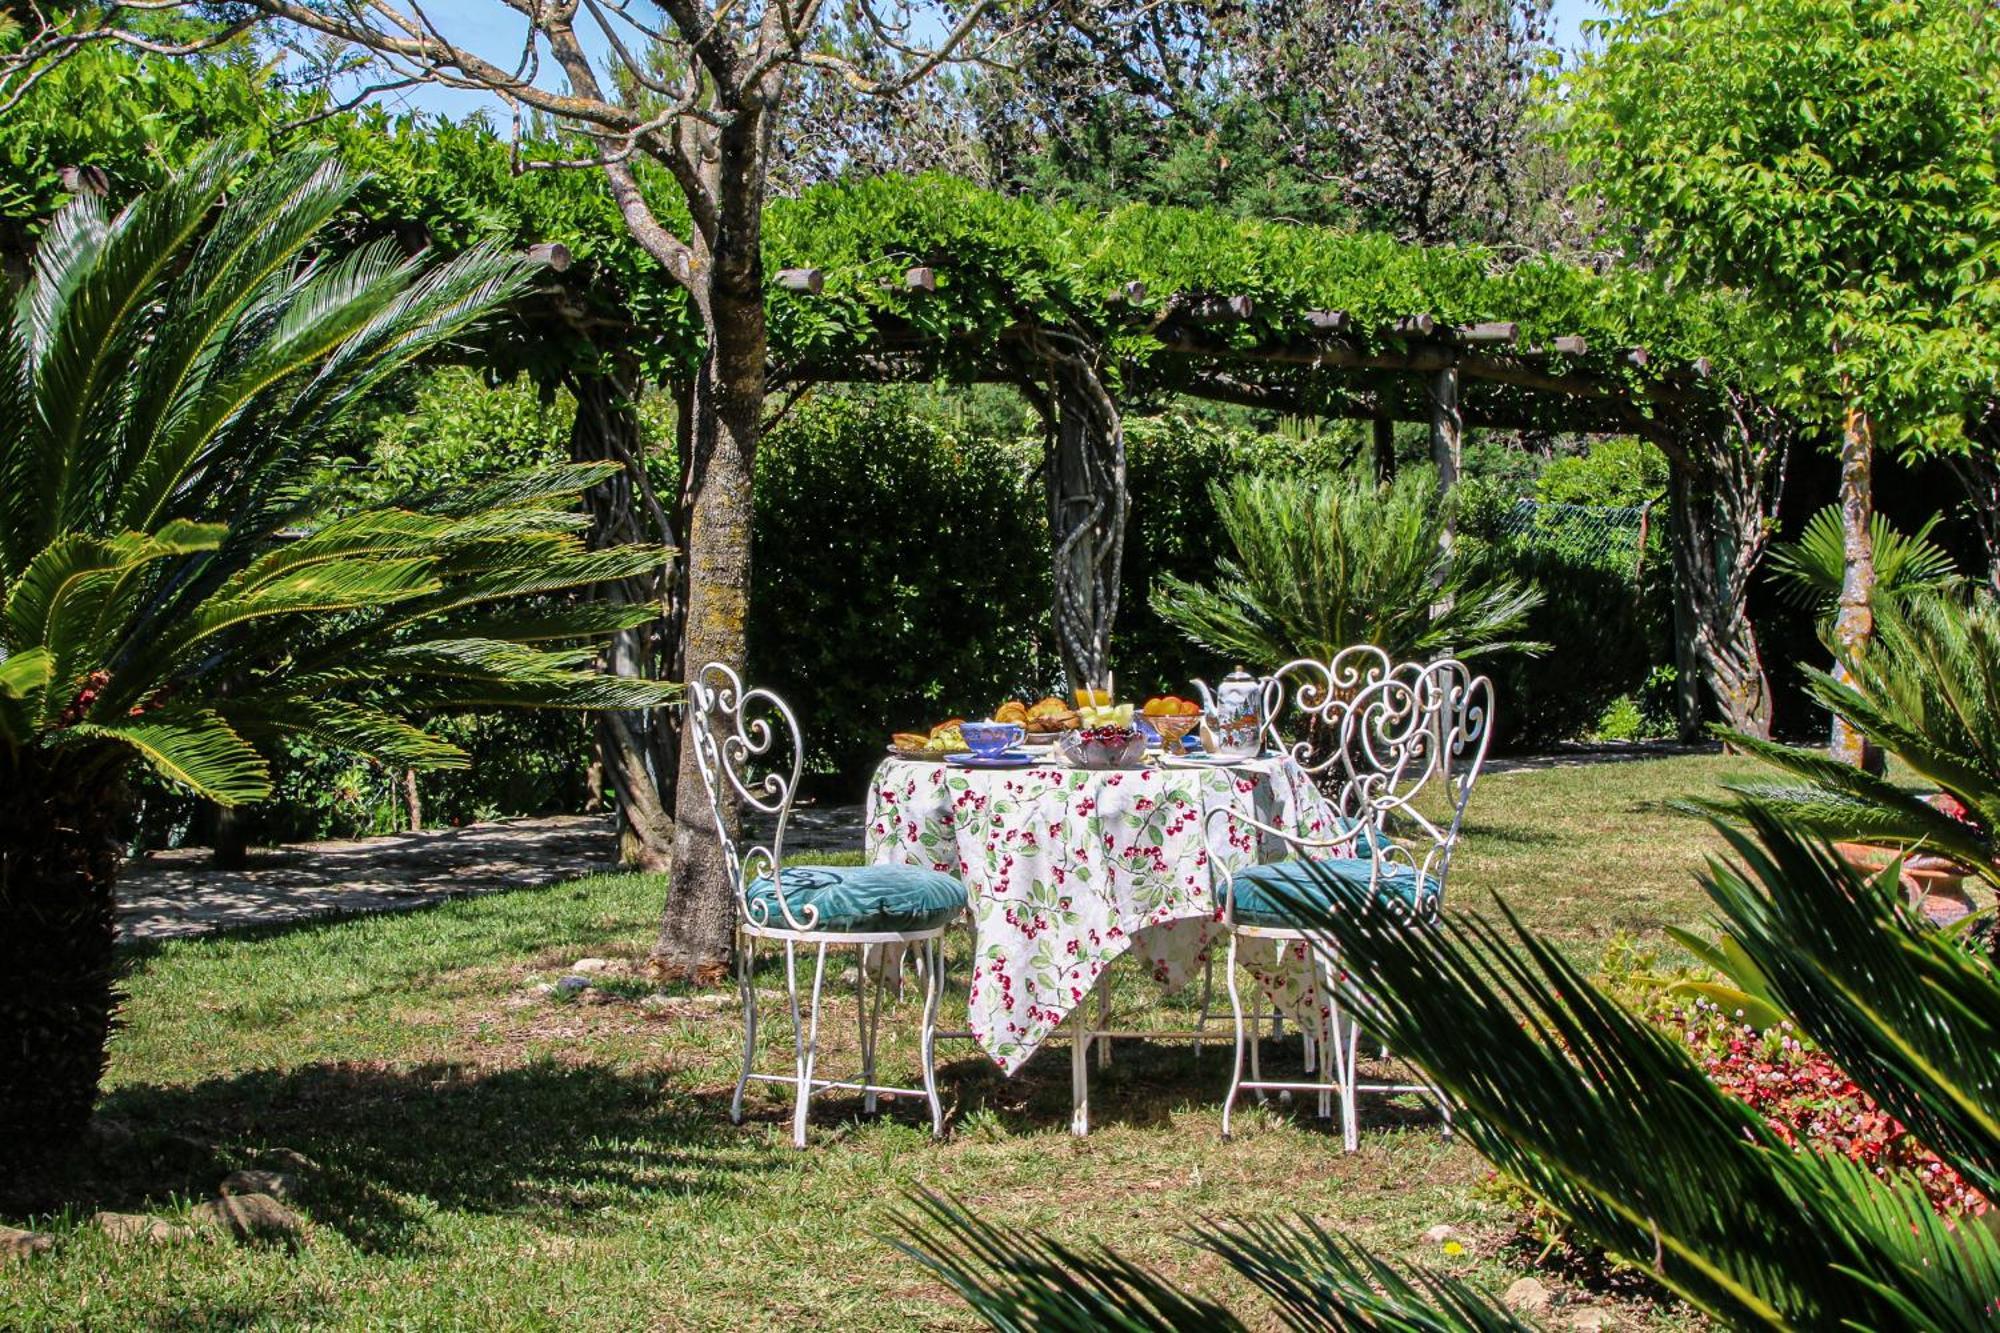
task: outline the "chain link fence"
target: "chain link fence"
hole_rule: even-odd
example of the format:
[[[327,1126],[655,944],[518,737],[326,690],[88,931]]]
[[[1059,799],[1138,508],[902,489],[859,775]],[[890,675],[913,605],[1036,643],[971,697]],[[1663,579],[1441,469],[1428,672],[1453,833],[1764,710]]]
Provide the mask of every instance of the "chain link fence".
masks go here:
[[[1658,517],[1652,505],[1629,507],[1593,506],[1545,502],[1522,498],[1501,516],[1497,532],[1506,539],[1543,548],[1570,560],[1631,571],[1635,576],[1642,569],[1651,525]]]

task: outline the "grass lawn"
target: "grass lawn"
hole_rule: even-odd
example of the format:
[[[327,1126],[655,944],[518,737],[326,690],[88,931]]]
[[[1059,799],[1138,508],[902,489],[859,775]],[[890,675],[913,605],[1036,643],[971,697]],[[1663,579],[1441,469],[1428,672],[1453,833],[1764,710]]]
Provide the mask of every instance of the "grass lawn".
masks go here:
[[[1068,1136],[1068,1056],[1058,1041],[1007,1082],[966,1042],[939,1048],[951,1137],[936,1145],[916,1104],[864,1122],[855,1098],[818,1102],[809,1151],[789,1148],[787,1099],[753,1084],[750,1122],[734,1128],[726,1118],[741,1036],[732,996],[676,993],[642,1007],[637,979],[576,1001],[533,994],[579,957],[640,958],[649,944],[663,888],[657,878],[605,877],[395,914],[170,943],[131,951],[126,1025],[114,1044],[104,1113],[133,1132],[50,1186],[68,1202],[53,1216],[0,1202],[0,1220],[55,1231],[55,1251],[0,1272],[0,1327],[975,1328],[948,1293],[879,1238],[908,1189],[947,1190],[1002,1221],[1113,1245],[1198,1287],[1250,1294],[1176,1236],[1203,1212],[1307,1212],[1392,1254],[1423,1259],[1499,1289],[1528,1269],[1511,1210],[1488,1189],[1486,1167],[1419,1108],[1365,1099],[1361,1151],[1343,1156],[1336,1135],[1278,1106],[1245,1116],[1235,1142],[1218,1140],[1227,1050],[1126,1041],[1093,1086],[1094,1135]],[[1655,938],[1662,923],[1700,921],[1705,904],[1693,875],[1718,840],[1668,803],[1751,769],[1749,761],[1700,756],[1488,776],[1477,791],[1451,890],[1462,907],[1501,893],[1532,922],[1590,960],[1620,931]],[[88,1222],[93,1210],[183,1212],[229,1170],[282,1147],[310,1158],[297,1207],[308,1227],[296,1248],[212,1241],[115,1248]],[[1186,1023],[1186,1010],[1133,971],[1119,985],[1120,1025]],[[914,1068],[914,1004],[885,1016],[883,1069],[893,1079]],[[851,989],[842,988],[824,1067],[843,1072],[854,1047]],[[1640,1303],[1619,1309],[1626,1324],[1684,1327],[1693,1316]],[[1439,1222],[1459,1228],[1462,1254],[1422,1239]],[[1547,1278],[1565,1300],[1616,1302]],[[774,1058],[787,1028],[765,1023]]]

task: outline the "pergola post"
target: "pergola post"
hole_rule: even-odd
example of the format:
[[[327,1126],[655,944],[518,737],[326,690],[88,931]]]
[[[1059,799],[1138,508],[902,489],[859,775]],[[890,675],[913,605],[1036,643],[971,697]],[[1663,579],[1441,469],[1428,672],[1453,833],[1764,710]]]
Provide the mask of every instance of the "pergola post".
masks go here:
[[[1440,494],[1448,494],[1458,480],[1462,463],[1463,416],[1460,405],[1460,372],[1455,364],[1434,372],[1431,385],[1431,444],[1433,461],[1437,469]]]

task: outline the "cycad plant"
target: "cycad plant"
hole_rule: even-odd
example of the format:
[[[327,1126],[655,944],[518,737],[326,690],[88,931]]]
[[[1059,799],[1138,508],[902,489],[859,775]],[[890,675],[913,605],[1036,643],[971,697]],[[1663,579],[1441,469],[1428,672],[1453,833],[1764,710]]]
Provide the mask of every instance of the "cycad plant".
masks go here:
[[[1456,1124],[1479,1152],[1568,1220],[1570,1227],[1733,1328],[1990,1330],[2000,1282],[2000,1241],[1974,1218],[1941,1219],[1913,1179],[1882,1180],[1841,1156],[1787,1143],[1756,1113],[1712,1084],[1681,1042],[1622,1007],[1502,907],[1499,921],[1460,915],[1434,931],[1399,928],[1352,887],[1330,879],[1321,889],[1340,909],[1322,921],[1342,960],[1342,1001],[1442,1089]],[[1908,914],[1891,879],[1870,880],[1770,812],[1749,807],[1746,831],[1725,828],[1736,859],[1712,867],[1704,884],[1726,927],[1768,978],[1783,1008],[1880,1105],[1990,1198],[2000,1183],[2000,989],[1989,967]],[[902,1218],[901,1245],[953,1285],[994,1328],[1239,1328],[1254,1322],[1099,1249],[1081,1250],[995,1229],[943,1200],[926,1200],[923,1215]],[[1451,1276],[1389,1264],[1308,1222],[1234,1219],[1204,1223],[1189,1237],[1266,1294],[1287,1326],[1302,1329],[1492,1330],[1533,1326]]]
[[[1198,644],[1226,658],[1269,669],[1298,656],[1327,660],[1344,647],[1373,643],[1398,660],[1422,660],[1449,653],[1464,658],[1508,648],[1541,649],[1516,638],[1543,595],[1533,585],[1489,568],[1484,557],[1447,541],[1446,511],[1431,471],[1414,467],[1381,484],[1363,469],[1330,479],[1250,474],[1212,487],[1215,509],[1235,555],[1219,560],[1215,580],[1207,588],[1172,576],[1163,579],[1154,603],[1161,616]]]
[[[1825,753],[1727,733],[1727,740],[1784,770],[1784,777],[1732,785],[1732,791],[1828,838],[1874,845],[1900,854],[1922,852],[1947,856],[1999,889],[2000,765],[2000,602],[1982,589],[1970,598],[1916,592],[1878,607],[1874,639],[1860,651],[1842,656],[1847,678],[1805,668],[1806,688],[1817,702],[1850,722],[1872,744],[1895,756],[1938,795],[1925,796],[1889,779],[1830,759]]]
[[[566,591],[655,569],[669,554],[657,548],[584,550],[578,497],[605,469],[581,466],[516,477],[413,507],[332,513],[301,485],[312,450],[387,374],[452,340],[523,287],[521,264],[480,249],[446,262],[404,259],[390,241],[345,252],[318,245],[357,184],[324,154],[258,159],[225,145],[116,214],[85,196],[54,217],[0,331],[0,978],[0,1154],[57,1143],[83,1126],[94,1100],[115,1009],[113,937],[123,773],[136,761],[183,788],[225,805],[261,799],[271,787],[262,748],[289,732],[408,767],[463,765],[464,756],[407,719],[413,711],[514,704],[633,708],[666,702],[669,686],[596,674],[585,639],[650,613],[569,601]]]

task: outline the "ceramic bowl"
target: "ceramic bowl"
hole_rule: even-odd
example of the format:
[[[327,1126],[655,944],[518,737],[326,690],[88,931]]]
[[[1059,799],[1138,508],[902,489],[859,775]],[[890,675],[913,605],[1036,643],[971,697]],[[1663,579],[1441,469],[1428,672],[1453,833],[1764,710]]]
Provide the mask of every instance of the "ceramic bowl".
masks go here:
[[[1058,748],[1068,766],[1084,769],[1110,769],[1135,767],[1142,761],[1147,747],[1146,737],[1134,728],[1103,728],[1064,733],[1058,743]]]
[[[975,755],[991,758],[1019,745],[1025,737],[1025,729],[1020,724],[1008,722],[980,721],[962,723],[960,731],[967,745]]]

